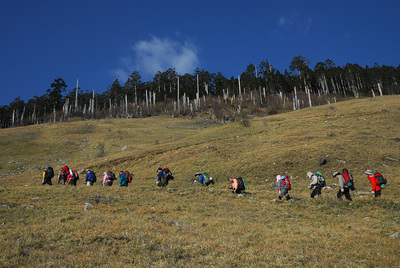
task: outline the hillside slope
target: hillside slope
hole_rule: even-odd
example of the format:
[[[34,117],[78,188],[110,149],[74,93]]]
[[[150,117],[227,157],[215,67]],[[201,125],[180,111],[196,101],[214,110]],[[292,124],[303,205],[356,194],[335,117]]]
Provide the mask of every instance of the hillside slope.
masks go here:
[[[400,184],[400,96],[385,96],[373,99],[358,99],[250,120],[250,127],[235,123],[223,125],[201,118],[190,119],[158,117],[142,119],[123,119],[59,123],[0,130],[0,174],[0,221],[4,224],[0,231],[1,249],[0,267],[32,267],[36,266],[175,267],[217,266],[222,267],[341,266],[356,267],[377,266],[394,267],[399,263],[400,199],[398,192]],[[41,168],[51,165],[57,170],[65,164],[76,170],[91,168],[101,177],[102,172],[109,170],[128,170],[134,172],[134,184],[127,188],[101,187],[99,182],[93,187],[84,187],[82,175],[77,187],[59,185],[41,186]],[[346,167],[353,173],[358,193],[352,192],[354,202],[338,202],[332,173]],[[286,172],[292,177],[293,188],[291,194],[293,202],[277,202],[277,193],[269,186],[276,175]],[[369,193],[370,185],[363,173],[367,169],[379,171],[387,177],[389,182],[380,200],[373,200]],[[310,170],[323,172],[331,189],[324,189],[320,200],[310,200],[309,181],[304,175]],[[155,186],[156,169],[160,166],[169,166],[176,177],[165,190]],[[227,188],[227,176],[244,176],[249,190],[242,196],[233,195]],[[216,184],[207,188],[194,184],[192,178],[196,171],[207,171],[217,180]],[[318,159],[324,156],[328,162],[319,167]],[[92,205],[84,211],[87,202]]]

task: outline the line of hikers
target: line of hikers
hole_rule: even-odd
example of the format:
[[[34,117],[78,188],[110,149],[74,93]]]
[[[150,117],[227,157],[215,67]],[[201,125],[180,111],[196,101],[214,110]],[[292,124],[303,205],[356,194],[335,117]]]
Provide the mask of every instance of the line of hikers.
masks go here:
[[[58,184],[67,185],[71,185],[76,186],[79,179],[79,173],[65,165],[59,170],[58,177]],[[119,186],[123,187],[127,187],[132,181],[132,174],[128,171],[120,171],[119,180]],[[43,177],[42,184],[46,184],[53,185],[51,180],[54,176],[54,172],[53,168],[49,166],[48,168],[44,169],[43,173]],[[115,179],[117,179],[115,175],[112,171],[108,171],[103,173],[103,185],[104,187],[108,186],[112,186]],[[86,169],[85,181],[84,181],[87,186],[93,186],[97,179],[95,172],[89,169]]]
[[[334,186],[340,187],[337,193],[337,199],[342,200],[343,195],[347,200],[352,201],[350,190],[355,191],[354,179],[351,173],[345,168],[340,172],[334,172],[332,177],[337,179],[339,184]],[[308,187],[312,191],[310,197],[320,196],[324,187],[326,186],[326,180],[321,172],[313,173],[309,171],[306,176],[310,179],[310,183]],[[375,198],[381,196],[381,191],[385,186],[387,182],[383,175],[377,172],[375,173],[370,170],[364,172],[372,186],[371,190]],[[273,187],[277,189],[279,194],[278,197],[280,201],[284,196],[288,200],[292,199],[289,194],[292,187],[288,174],[276,175],[276,183]],[[79,173],[65,166],[60,169],[58,176],[58,184],[67,184],[76,186],[76,183],[79,179]],[[156,184],[160,187],[166,187],[174,177],[170,169],[166,167],[161,167],[157,169],[157,175]],[[235,194],[240,194],[248,188],[243,177],[233,178],[228,176],[228,180],[231,184],[227,187]],[[206,172],[196,172],[194,182],[204,186],[208,186],[215,183],[214,179]],[[126,187],[132,182],[133,178],[132,174],[128,171],[120,171],[119,176],[119,186]],[[103,172],[103,187],[110,187],[117,178],[115,174],[111,171]],[[43,171],[43,179],[42,184],[47,184],[52,185],[51,179],[54,177],[53,167],[49,167]],[[96,181],[96,175],[92,170],[86,169],[85,182],[87,186],[92,186]]]

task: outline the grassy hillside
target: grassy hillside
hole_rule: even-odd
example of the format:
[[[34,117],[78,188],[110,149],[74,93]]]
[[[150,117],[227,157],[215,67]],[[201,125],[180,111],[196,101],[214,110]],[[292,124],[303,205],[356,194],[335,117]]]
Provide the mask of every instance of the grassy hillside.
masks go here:
[[[218,125],[203,118],[188,119],[160,117],[141,119],[124,119],[59,123],[0,130],[0,195],[1,249],[0,265],[5,267],[68,266],[140,267],[145,266],[199,266],[278,267],[286,265],[295,266],[371,266],[396,267],[400,261],[400,198],[398,192],[400,184],[400,96],[386,96],[373,99],[353,100],[250,120],[250,127],[239,124]],[[103,188],[97,182],[93,188],[84,186],[82,177],[76,187],[58,185],[42,186],[40,178],[42,168],[51,165],[57,170],[66,164],[76,170],[91,168],[97,173],[99,181],[104,170],[128,170],[134,173],[135,185],[123,189],[117,187]],[[355,176],[358,193],[369,192],[370,185],[362,171],[369,169],[383,173],[389,182],[380,200],[373,200],[370,194],[358,194],[352,192],[354,202],[338,202],[332,173],[346,167]],[[276,175],[286,172],[292,178],[294,202],[277,202],[277,193],[270,185]],[[322,199],[310,200],[306,171],[319,171],[324,174],[331,189],[324,189]],[[235,196],[227,190],[227,176],[244,176],[249,188],[244,196]],[[160,166],[169,166],[176,177],[165,190],[155,187],[156,169]],[[195,185],[191,179],[196,171],[207,171],[218,181],[208,188]],[[320,167],[317,160],[326,157],[327,164]],[[94,206],[84,210],[85,203],[90,203]]]

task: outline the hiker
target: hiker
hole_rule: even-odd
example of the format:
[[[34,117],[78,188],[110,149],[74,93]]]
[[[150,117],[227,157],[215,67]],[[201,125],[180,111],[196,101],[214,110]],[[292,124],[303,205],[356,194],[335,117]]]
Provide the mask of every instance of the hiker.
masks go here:
[[[122,187],[128,187],[129,184],[132,180],[131,172],[130,174],[129,171],[125,171],[125,172],[121,170],[120,173],[119,186]]]
[[[77,180],[79,180],[79,174],[75,171],[74,171],[71,169],[69,169],[69,174],[67,176],[66,184],[72,185],[76,186]]]
[[[88,169],[86,171],[85,182],[87,186],[91,186],[95,183],[97,179],[95,173],[92,171]]]
[[[291,189],[291,184],[289,179],[287,175],[286,174],[284,175],[277,175],[276,179],[277,181],[279,195],[278,197],[280,201],[284,195],[288,201],[289,200],[292,198],[289,196],[289,192]]]
[[[194,183],[198,182],[202,184],[203,186],[207,186],[211,184],[214,184],[214,182],[213,178],[209,176],[209,174],[205,172],[202,174],[198,172],[195,175],[195,177],[198,179],[193,181],[196,182]]]
[[[338,179],[340,189],[339,189],[337,193],[337,197],[339,200],[343,200],[342,199],[343,194],[347,200],[352,201],[352,199],[350,193],[350,189],[348,186],[344,177],[341,173],[337,172],[333,172],[333,177]]]
[[[108,171],[103,173],[103,187],[107,187],[112,186],[114,180],[116,180],[115,174],[111,171]]]
[[[54,176],[54,172],[53,168],[49,166],[48,168],[44,169],[43,174],[43,178],[42,185],[43,185],[47,184],[52,185],[52,181],[51,180]]]
[[[166,174],[165,173],[162,168],[159,168],[157,169],[158,175],[156,183],[158,185],[156,186],[163,187],[167,186],[169,181]]]
[[[372,189],[371,188],[374,197],[377,198],[381,196],[381,192],[382,188],[384,188],[386,184],[386,179],[379,173],[375,173],[375,174],[370,170],[368,170],[364,172],[366,174],[368,179],[371,183]]]
[[[228,181],[232,183],[233,184],[228,187],[230,189],[232,189],[232,193],[241,194],[247,187],[245,185],[244,181],[242,177],[234,178],[230,177],[229,176]]]
[[[307,187],[314,190],[312,192],[310,196],[312,198],[314,198],[317,194],[319,198],[321,194],[321,189],[326,185],[325,178],[323,177],[321,172],[317,172],[317,174],[313,174],[311,171],[307,172],[307,176],[311,181],[309,186]]]
[[[69,175],[69,168],[66,164],[65,166],[61,168],[58,176],[58,184],[60,184],[60,183],[64,185],[66,184],[68,173]]]

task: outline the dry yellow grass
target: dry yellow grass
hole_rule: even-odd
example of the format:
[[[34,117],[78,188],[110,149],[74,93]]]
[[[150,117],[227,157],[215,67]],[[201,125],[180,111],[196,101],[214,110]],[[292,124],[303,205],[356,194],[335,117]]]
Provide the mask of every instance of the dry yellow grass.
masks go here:
[[[250,120],[250,128],[237,124],[219,125],[203,119],[158,118],[72,122],[0,130],[0,173],[8,174],[19,169],[25,172],[0,178],[0,242],[0,266],[5,267],[207,267],[274,267],[291,266],[324,267],[397,267],[400,262],[399,235],[400,231],[399,162],[385,159],[389,157],[400,161],[400,96],[387,96],[373,99],[354,100]],[[93,188],[84,186],[82,177],[77,187],[56,185],[43,187],[40,182],[40,168],[51,164],[56,170],[66,163],[76,170],[91,168],[99,175],[104,171],[126,169],[134,172],[135,184],[127,188],[103,188],[98,181]],[[337,202],[331,173],[346,167],[355,175],[357,190],[368,191],[370,186],[362,172],[367,169],[379,170],[390,180],[380,200],[373,200],[371,195],[357,195],[352,192],[354,202]],[[277,202],[277,193],[269,186],[275,176],[287,171],[292,177],[294,202]],[[321,200],[310,200],[305,172],[321,170],[333,189],[324,189]],[[249,189],[241,198],[227,191],[226,176],[244,176]],[[170,166],[176,178],[166,189],[154,187],[157,166]],[[190,179],[196,171],[208,171],[218,182],[209,188],[196,186]],[[318,157],[327,157],[327,164],[319,168]],[[94,207],[84,210],[85,203],[91,203]]]

